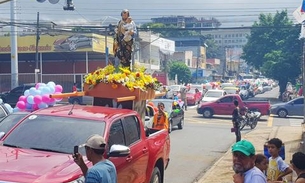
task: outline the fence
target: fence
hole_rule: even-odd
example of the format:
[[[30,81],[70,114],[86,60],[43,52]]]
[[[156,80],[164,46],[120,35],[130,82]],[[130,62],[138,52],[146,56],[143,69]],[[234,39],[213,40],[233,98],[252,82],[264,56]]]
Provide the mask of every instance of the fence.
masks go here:
[[[43,74],[39,75],[39,82],[46,83],[50,81],[52,81],[56,83],[57,84],[62,85],[63,89],[63,92],[71,92],[72,90],[73,84],[76,83],[78,88],[82,88],[83,79],[85,74],[77,73],[79,74]],[[11,75],[9,74],[0,74],[0,93],[11,90]],[[19,85],[27,83],[35,83],[35,74],[31,73],[19,73],[18,75]]]

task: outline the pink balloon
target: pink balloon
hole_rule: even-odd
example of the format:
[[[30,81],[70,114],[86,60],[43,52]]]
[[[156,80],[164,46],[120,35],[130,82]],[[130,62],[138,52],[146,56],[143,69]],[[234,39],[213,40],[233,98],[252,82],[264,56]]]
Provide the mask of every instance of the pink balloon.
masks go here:
[[[55,98],[50,98],[48,103],[46,104],[54,103],[56,101]]]
[[[35,86],[36,90],[37,89],[41,86],[41,83],[37,83]]]
[[[63,87],[60,85],[56,85],[55,88],[55,92],[57,92],[61,93],[63,91]]]
[[[22,95],[22,96],[19,97],[19,101],[21,101],[26,102],[27,98],[27,97]]]
[[[42,96],[38,95],[35,95],[34,98],[34,103],[38,105],[39,104],[42,102]]]
[[[33,108],[32,106],[33,110],[38,110],[39,109],[38,104],[34,103],[36,104],[33,104]]]
[[[44,94],[43,96],[42,94],[42,102],[47,103],[50,101],[50,98],[48,94]]]
[[[18,101],[16,105],[19,109],[24,110],[26,107],[26,105],[24,101]]]

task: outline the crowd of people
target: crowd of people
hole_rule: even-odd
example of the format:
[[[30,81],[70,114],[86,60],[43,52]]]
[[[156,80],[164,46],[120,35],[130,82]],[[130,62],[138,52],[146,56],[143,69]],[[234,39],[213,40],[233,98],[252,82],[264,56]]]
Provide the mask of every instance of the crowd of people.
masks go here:
[[[277,138],[273,138],[267,142],[268,152],[270,156],[269,158],[263,154],[256,154],[255,148],[252,143],[246,140],[242,140],[237,142],[232,146],[233,164],[233,169],[235,173],[233,176],[234,183],[284,183],[289,181],[284,177],[295,171],[298,176],[294,183],[305,183],[305,154],[301,152],[297,152],[293,154],[290,162],[290,166],[283,160],[279,153],[281,148],[283,144],[281,140]]]

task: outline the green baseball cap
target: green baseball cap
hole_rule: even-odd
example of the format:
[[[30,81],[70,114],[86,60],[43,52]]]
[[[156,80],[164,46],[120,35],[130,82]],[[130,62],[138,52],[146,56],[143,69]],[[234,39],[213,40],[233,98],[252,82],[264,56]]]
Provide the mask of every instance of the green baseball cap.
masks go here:
[[[232,146],[232,152],[236,152],[237,151],[242,153],[246,155],[246,156],[255,155],[255,148],[252,143],[246,140],[242,140],[236,143]]]

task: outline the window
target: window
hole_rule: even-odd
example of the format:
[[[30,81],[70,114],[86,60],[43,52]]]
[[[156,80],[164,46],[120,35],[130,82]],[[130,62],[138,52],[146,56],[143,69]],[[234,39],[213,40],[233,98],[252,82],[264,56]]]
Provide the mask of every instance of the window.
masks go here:
[[[2,106],[0,106],[0,119],[6,116],[5,110],[4,110]]]
[[[151,106],[147,106],[146,111],[146,116],[152,117],[153,115],[154,117],[154,110]]]
[[[136,117],[134,116],[129,116],[124,118],[124,130],[125,134],[126,144],[128,146],[134,143],[140,139],[140,127],[138,123],[139,123]]]
[[[110,132],[108,142],[108,146],[109,148],[114,144],[126,145],[125,142],[124,133],[122,124],[121,120],[116,120],[118,121],[115,121],[112,125],[110,129]]]
[[[23,86],[20,86],[15,88],[10,92],[13,93],[22,93],[23,91]]]
[[[220,98],[220,103],[233,103],[233,97],[231,96],[227,97],[225,97],[221,99]]]
[[[304,104],[304,99],[302,98],[300,99],[298,99],[294,101],[294,104]]]

